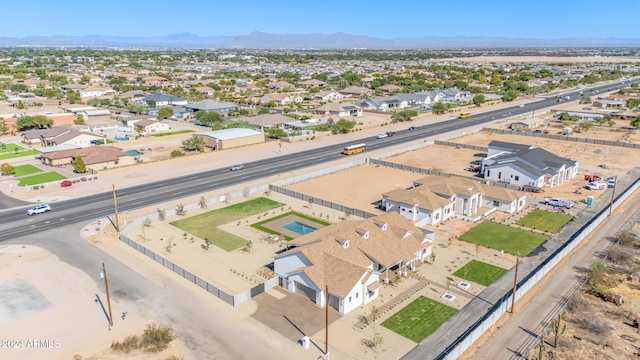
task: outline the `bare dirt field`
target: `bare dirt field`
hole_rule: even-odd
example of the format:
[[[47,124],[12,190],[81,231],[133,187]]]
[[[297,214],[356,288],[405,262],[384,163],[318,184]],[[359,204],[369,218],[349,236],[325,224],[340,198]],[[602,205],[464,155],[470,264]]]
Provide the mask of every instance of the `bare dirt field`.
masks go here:
[[[58,258],[41,248],[25,245],[0,246],[0,263],[2,267],[0,274],[0,284],[7,284],[19,280],[23,287],[6,290],[0,297],[10,295],[13,299],[6,299],[2,302],[10,306],[11,312],[1,312],[0,332],[8,343],[0,349],[0,359],[70,359],[77,354],[86,359],[119,359],[123,357],[109,350],[112,341],[117,340],[121,341],[127,336],[142,333],[147,323],[146,319],[134,311],[135,305],[111,301],[112,312],[114,316],[114,326],[110,328],[102,308],[95,300],[97,293],[107,309],[107,301],[104,289],[97,286],[95,280],[88,277],[85,273],[62,262]],[[160,355],[163,359],[173,355],[179,355],[181,345],[175,340],[163,354],[131,354],[130,359],[156,359]],[[11,309],[11,301],[15,301],[15,297],[22,296],[26,292],[34,292],[41,295],[26,299]],[[126,311],[126,317],[123,321],[119,315]]]

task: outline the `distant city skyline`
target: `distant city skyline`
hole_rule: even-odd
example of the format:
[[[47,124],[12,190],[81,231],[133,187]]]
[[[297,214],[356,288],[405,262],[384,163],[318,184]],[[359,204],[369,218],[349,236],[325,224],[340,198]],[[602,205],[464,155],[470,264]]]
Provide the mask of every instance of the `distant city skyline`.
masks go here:
[[[32,0],[27,4],[13,1],[2,4],[3,22],[0,37],[53,36],[82,36],[97,35],[139,37],[163,36],[181,33],[190,33],[201,37],[245,35],[255,31],[273,34],[325,34],[342,33],[386,39],[432,36],[443,37],[466,36],[545,39],[580,38],[638,38],[637,15],[640,11],[640,0],[621,0],[609,3],[594,0],[572,1],[471,1],[463,0],[448,2],[400,0],[394,2],[371,0],[328,0],[316,2],[281,0],[263,1],[251,0],[221,1],[181,0],[132,1],[116,0],[95,3],[73,0],[55,2],[48,0]]]

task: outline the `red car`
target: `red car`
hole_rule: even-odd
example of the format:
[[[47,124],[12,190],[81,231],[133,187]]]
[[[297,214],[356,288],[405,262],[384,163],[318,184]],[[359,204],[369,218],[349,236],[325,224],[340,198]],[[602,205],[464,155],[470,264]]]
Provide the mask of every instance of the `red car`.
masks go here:
[[[72,186],[73,182],[70,180],[65,180],[61,182],[61,187],[68,187]]]

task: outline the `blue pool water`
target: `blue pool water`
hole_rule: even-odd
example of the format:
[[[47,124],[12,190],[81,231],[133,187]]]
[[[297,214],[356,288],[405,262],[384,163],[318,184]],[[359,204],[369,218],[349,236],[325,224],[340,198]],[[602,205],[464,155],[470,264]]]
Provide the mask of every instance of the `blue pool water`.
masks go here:
[[[127,153],[133,156],[139,156],[144,154],[145,153],[135,150],[128,150]]]
[[[318,230],[317,229],[307,225],[301,223],[297,221],[294,221],[281,226],[284,227],[284,228],[299,234],[303,235],[308,234],[316,230]]]
[[[127,137],[116,137],[115,140],[120,141],[127,141],[130,139]]]

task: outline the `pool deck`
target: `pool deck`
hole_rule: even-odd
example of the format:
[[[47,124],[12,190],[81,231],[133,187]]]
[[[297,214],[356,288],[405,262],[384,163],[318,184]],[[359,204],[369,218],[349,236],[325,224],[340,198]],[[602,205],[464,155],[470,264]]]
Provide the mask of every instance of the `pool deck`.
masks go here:
[[[289,230],[282,226],[295,221],[310,227],[317,229],[324,227],[325,225],[309,220],[302,218],[292,214],[269,222],[262,225],[264,227],[292,238],[297,238],[303,235]]]

